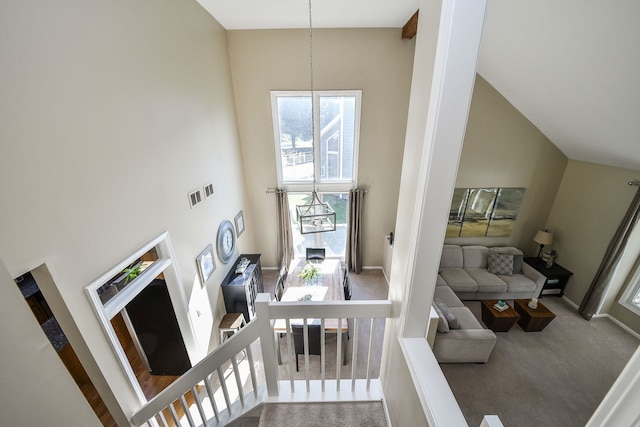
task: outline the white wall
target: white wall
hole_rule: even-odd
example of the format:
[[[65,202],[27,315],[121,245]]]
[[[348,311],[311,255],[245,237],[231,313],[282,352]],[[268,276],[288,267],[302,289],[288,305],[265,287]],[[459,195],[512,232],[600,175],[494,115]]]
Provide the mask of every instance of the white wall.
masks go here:
[[[394,229],[405,132],[414,45],[414,41],[401,40],[401,29],[315,29],[313,35],[314,89],[319,90],[362,89],[361,127],[359,153],[358,185],[370,189],[365,198],[363,218],[363,235],[364,265],[382,265],[382,237]],[[277,186],[275,149],[270,100],[270,90],[310,90],[309,61],[309,30],[248,30],[228,32],[229,47],[243,156],[253,219],[260,225],[256,232],[256,247],[263,255],[263,265],[276,266],[276,232],[275,199],[273,194],[265,194],[266,189]]]
[[[0,229],[0,256],[13,278],[45,262],[55,283],[53,308],[87,370],[102,393],[109,394],[100,383],[104,377],[123,407],[124,415],[129,416],[136,398],[129,388],[83,291],[85,286],[164,230],[169,231],[186,295],[209,299],[215,308],[223,307],[218,284],[227,270],[220,262],[204,293],[199,290],[194,259],[207,243],[213,243],[220,220],[230,219],[247,204],[224,29],[196,3],[176,0],[141,1],[132,3],[69,0],[24,2],[9,0],[0,5],[0,49],[2,53],[0,89],[0,194],[3,201]],[[6,362],[1,368],[6,384],[21,384],[16,396],[43,386],[38,376],[28,377]],[[193,210],[188,207],[187,192],[213,181],[216,195]],[[239,240],[239,251],[252,250],[253,224],[247,220],[247,229]],[[19,327],[25,340],[40,342],[36,327]],[[21,305],[19,293],[14,292],[1,299],[4,306]],[[11,341],[15,326],[5,320],[0,337]],[[28,360],[33,349],[18,346],[15,351]],[[64,391],[63,385],[49,384],[51,395]],[[69,395],[67,409],[80,405]],[[209,336],[203,336],[200,343],[206,348]]]

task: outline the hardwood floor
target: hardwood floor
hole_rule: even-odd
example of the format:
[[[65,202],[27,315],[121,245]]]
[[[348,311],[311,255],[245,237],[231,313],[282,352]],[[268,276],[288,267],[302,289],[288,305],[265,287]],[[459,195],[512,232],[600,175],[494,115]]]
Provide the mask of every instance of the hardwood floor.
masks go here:
[[[180,377],[179,376],[163,375],[151,375],[145,363],[140,357],[129,332],[124,322],[122,315],[118,314],[110,321],[114,328],[127,357],[146,398],[150,400]],[[174,407],[179,417],[184,416],[184,411],[180,402],[175,402]],[[169,427],[174,425],[171,414],[169,410],[165,410],[164,415]],[[194,396],[190,391],[186,396],[186,401],[189,406],[194,403]],[[199,386],[196,390],[200,391]]]
[[[109,427],[117,427],[117,424],[109,412],[104,403],[87,374],[70,344],[68,344],[58,352],[58,355],[67,368],[72,377],[80,389],[85,398],[103,425]]]

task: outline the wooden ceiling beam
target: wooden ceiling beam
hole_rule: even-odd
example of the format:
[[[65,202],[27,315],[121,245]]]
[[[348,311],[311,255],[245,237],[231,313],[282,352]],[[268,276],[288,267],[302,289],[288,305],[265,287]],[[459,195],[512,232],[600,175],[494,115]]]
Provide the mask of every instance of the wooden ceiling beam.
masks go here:
[[[417,31],[418,21],[419,9],[405,24],[402,29],[402,39],[410,39],[416,36]]]

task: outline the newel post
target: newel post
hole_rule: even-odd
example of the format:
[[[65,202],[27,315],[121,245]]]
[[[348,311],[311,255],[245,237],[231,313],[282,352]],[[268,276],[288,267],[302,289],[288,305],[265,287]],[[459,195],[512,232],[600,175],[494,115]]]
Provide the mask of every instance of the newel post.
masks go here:
[[[270,315],[270,310],[269,303],[271,299],[271,295],[267,293],[262,293],[257,295],[255,302],[256,314],[256,321],[259,327],[259,333],[268,395],[272,397],[278,396],[278,375],[277,356],[275,344],[275,337],[272,322]]]

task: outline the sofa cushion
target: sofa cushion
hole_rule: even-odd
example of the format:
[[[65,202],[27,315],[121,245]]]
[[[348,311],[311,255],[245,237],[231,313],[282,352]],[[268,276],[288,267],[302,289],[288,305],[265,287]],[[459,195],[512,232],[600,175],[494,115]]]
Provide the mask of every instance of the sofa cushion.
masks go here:
[[[506,282],[496,275],[491,273],[487,269],[479,268],[469,268],[464,270],[476,281],[478,288],[478,292],[506,292],[507,288]]]
[[[488,256],[489,248],[482,246],[463,246],[464,264],[464,268],[487,268],[488,264]]]
[[[514,247],[496,247],[490,249],[499,253],[503,253],[510,254],[514,255],[513,268],[513,274],[518,274],[522,273],[523,255],[522,251]]]
[[[434,309],[438,315],[439,319],[437,329],[438,332],[444,333],[448,333],[449,331],[449,327],[448,322],[446,318],[435,303],[435,300],[432,305]]]
[[[450,288],[455,292],[473,292],[477,291],[477,283],[461,268],[447,268],[442,270],[440,274]]]
[[[500,278],[507,283],[507,292],[531,292],[535,291],[536,287],[536,283],[528,278],[522,274],[515,274],[510,276],[506,275],[499,275]]]
[[[447,284],[445,280],[438,274],[437,277],[436,283],[436,287],[443,286],[447,286]]]
[[[449,308],[456,307],[464,307],[463,303],[460,300],[450,287],[446,286],[436,287],[434,293],[434,299],[438,298],[444,302]]]
[[[513,254],[508,254],[500,253],[492,251],[489,251],[488,258],[488,272],[493,274],[508,275],[513,275]]]
[[[446,319],[448,323],[449,329],[460,329],[460,325],[455,315],[450,308],[446,306],[444,302],[438,298],[436,298],[435,301],[437,307],[442,313]]]
[[[444,245],[440,262],[440,270],[447,268],[461,268],[464,266],[463,261],[463,254],[462,247],[457,245]]]
[[[460,329],[468,330],[473,329],[485,329],[475,316],[473,314],[469,308],[465,307],[454,307],[449,309],[456,317],[460,326]]]

